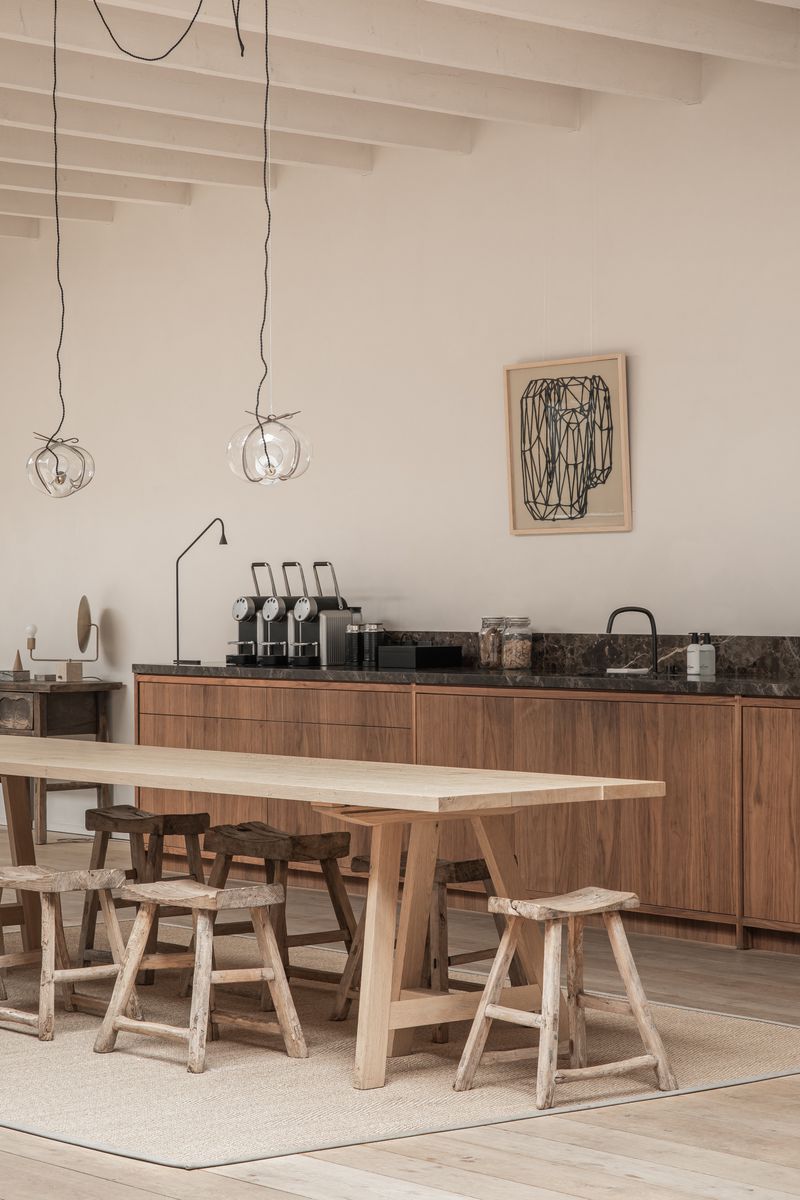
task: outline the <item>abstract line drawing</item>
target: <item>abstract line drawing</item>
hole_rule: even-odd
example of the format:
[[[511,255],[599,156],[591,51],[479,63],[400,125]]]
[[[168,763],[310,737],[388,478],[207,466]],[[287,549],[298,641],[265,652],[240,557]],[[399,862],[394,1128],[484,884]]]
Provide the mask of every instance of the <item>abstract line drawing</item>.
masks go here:
[[[613,421],[610,389],[601,375],[530,379],[520,399],[520,451],[524,504],[533,519],[539,521],[575,521],[587,516],[589,491],[605,483],[611,474],[613,463]]]

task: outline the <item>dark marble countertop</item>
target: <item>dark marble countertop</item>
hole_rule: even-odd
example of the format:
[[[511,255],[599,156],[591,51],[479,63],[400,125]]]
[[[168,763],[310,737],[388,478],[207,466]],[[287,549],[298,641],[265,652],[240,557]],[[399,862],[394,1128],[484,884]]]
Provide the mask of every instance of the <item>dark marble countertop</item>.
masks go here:
[[[199,665],[151,664],[133,664],[133,674],[209,678],[267,679],[283,681],[315,681],[331,683],[393,684],[444,687],[527,689],[700,696],[732,696],[784,699],[800,699],[800,678],[779,678],[720,675],[715,680],[691,681],[680,675],[542,674],[471,668],[441,670],[355,670],[347,668],[312,669],[231,667],[223,664],[208,663]]]

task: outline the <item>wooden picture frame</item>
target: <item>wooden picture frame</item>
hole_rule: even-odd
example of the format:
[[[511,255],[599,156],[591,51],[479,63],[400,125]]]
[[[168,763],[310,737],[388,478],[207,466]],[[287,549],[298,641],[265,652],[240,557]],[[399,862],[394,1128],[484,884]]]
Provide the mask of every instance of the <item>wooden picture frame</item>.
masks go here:
[[[504,367],[510,527],[512,535],[534,535],[631,531],[632,519],[626,373],[626,355],[615,353],[515,364]]]

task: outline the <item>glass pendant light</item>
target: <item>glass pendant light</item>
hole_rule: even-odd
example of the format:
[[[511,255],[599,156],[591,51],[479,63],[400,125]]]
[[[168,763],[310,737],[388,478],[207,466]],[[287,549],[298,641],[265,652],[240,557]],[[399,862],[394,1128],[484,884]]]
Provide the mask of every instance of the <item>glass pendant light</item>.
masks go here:
[[[34,434],[46,444],[32,451],[27,463],[27,474],[32,485],[41,492],[57,498],[64,498],[88,485],[94,477],[95,467],[93,456],[78,444],[77,439],[65,439]]]
[[[54,196],[56,247],[56,277],[60,300],[60,325],[56,353],[58,387],[61,415],[57,427],[49,437],[39,434],[34,435],[45,444],[32,450],[27,461],[27,477],[36,490],[55,498],[65,498],[86,487],[94,477],[95,465],[91,454],[80,445],[77,438],[65,438],[60,435],[66,419],[66,409],[63,391],[61,354],[64,336],[65,318],[65,295],[61,277],[60,260],[61,238],[58,171],[58,120],[57,97],[58,71],[57,50],[58,0],[53,0],[52,84]]]
[[[263,131],[263,188],[266,216],[266,232],[264,244],[264,294],[259,344],[263,371],[257,388],[255,411],[249,414],[255,421],[238,428],[227,445],[227,462],[236,476],[250,483],[271,486],[299,477],[306,472],[310,464],[312,451],[311,441],[304,433],[289,424],[299,413],[293,412],[276,416],[273,405],[270,361],[271,343],[271,272],[270,251],[272,216],[270,193],[270,71],[269,48],[269,0],[265,0],[265,81]],[[262,393],[266,387],[269,398],[267,415],[260,412]]]
[[[243,425],[231,438],[227,450],[228,462],[234,474],[246,481],[270,486],[303,475],[310,465],[312,449],[310,439],[302,432],[291,427],[287,422],[297,414],[291,413],[280,416],[270,415],[258,418],[259,423]]]

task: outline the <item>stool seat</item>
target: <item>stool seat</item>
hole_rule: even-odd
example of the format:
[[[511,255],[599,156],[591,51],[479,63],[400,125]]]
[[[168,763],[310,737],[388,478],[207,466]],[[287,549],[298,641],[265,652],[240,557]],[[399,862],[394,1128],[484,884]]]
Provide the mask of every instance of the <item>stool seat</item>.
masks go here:
[[[109,890],[122,887],[126,880],[125,872],[118,869],[61,871],[30,865],[17,867],[0,867],[0,889],[6,888],[21,891],[31,891],[47,894],[53,894],[74,891],[92,891]]]
[[[139,884],[133,883],[122,887],[122,896],[138,904],[170,905],[212,912],[228,909],[249,909],[283,903],[285,898],[284,888],[279,885],[256,885],[239,887],[221,888],[199,883],[193,879],[180,879]]]
[[[203,833],[210,825],[210,816],[206,813],[155,814],[129,805],[116,805],[106,808],[89,809],[85,815],[85,826],[88,831],[128,834],[157,834],[161,836],[195,834]]]
[[[639,908],[639,898],[632,893],[614,891],[596,887],[588,887],[570,893],[533,900],[519,900],[502,897],[490,897],[489,912],[522,917],[536,921],[544,921],[570,917],[582,917],[609,912]]]
[[[309,834],[290,834],[259,821],[249,821],[234,825],[218,825],[209,830],[204,839],[204,849],[219,854],[250,857],[279,862],[319,862],[338,859],[348,856],[350,845],[350,836],[348,832],[336,832]]]
[[[434,876],[434,883],[440,885],[462,884],[489,881],[491,877],[486,861],[482,859],[456,861],[437,859]],[[357,856],[352,859],[351,870],[357,874],[368,874],[370,869],[370,860],[368,856]],[[401,879],[405,877],[407,858],[405,851],[401,856],[400,873]]]

